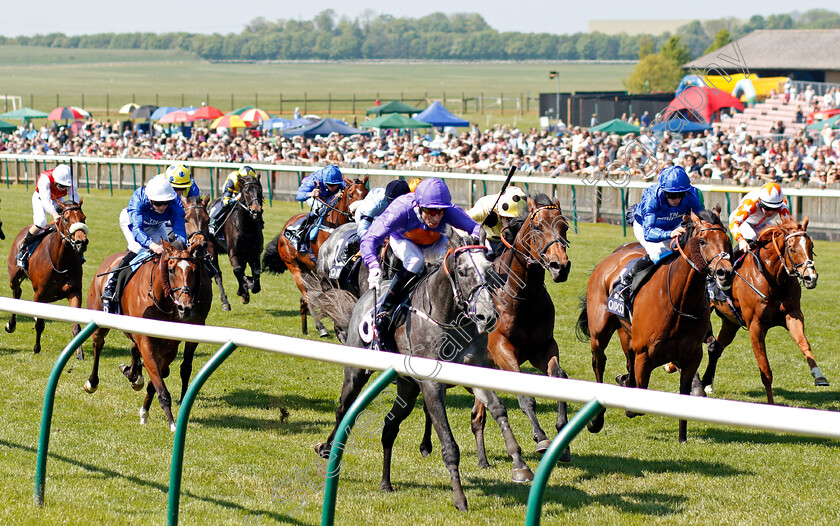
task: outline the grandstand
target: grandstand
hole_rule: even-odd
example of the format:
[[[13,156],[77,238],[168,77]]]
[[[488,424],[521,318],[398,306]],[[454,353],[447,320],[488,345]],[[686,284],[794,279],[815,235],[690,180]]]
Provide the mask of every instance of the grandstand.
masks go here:
[[[805,115],[809,110],[804,101],[792,100],[788,103],[784,94],[773,94],[763,102],[748,108],[742,113],[736,113],[730,118],[722,118],[721,123],[721,130],[727,132],[739,130],[742,124],[746,124],[746,132],[753,136],[759,136],[768,135],[775,124],[781,121],[785,128],[785,135],[793,135],[798,133],[806,126],[805,122],[795,123],[796,110],[800,107]]]

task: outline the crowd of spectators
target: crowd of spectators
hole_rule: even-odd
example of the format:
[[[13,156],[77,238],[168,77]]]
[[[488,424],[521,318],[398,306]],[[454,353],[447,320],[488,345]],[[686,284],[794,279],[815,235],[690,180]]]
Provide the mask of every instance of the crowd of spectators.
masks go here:
[[[536,129],[522,130],[500,125],[483,131],[476,126],[463,133],[404,134],[387,132],[381,135],[343,137],[335,134],[311,139],[259,134],[250,130],[237,133],[194,127],[187,138],[176,126],[173,131],[154,125],[152,135],[123,128],[121,123],[89,119],[74,134],[66,127],[19,128],[10,134],[0,134],[0,152],[6,153],[176,160],[198,160],[249,163],[323,166],[330,163],[345,167],[480,173],[503,173],[514,164],[520,173],[537,176],[622,177],[626,173],[649,181],[663,166],[680,164],[699,182],[728,180],[741,185],[755,185],[770,180],[797,186],[827,186],[840,180],[840,141],[835,129],[811,136],[806,133],[784,136],[752,137],[743,129],[723,133],[717,126],[702,134],[665,134],[654,138],[643,128],[640,136],[592,132],[580,127],[561,128],[560,133]]]

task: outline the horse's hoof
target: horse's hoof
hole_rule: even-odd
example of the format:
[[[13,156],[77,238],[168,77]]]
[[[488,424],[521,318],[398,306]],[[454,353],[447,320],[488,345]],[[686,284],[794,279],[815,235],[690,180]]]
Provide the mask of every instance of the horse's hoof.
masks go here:
[[[36,344],[33,348],[33,353],[35,354],[39,354],[41,350],[41,346],[40,344]]]
[[[603,413],[598,416],[587,424],[587,428],[590,433],[598,433],[602,430],[604,423]]]
[[[5,324],[5,329],[7,333],[13,333],[16,327],[16,324],[11,324],[7,322],[7,324]]]
[[[551,444],[551,440],[546,439],[539,441],[536,445],[536,452],[540,454],[542,454],[548,449]]]
[[[261,292],[261,286],[259,281],[254,281],[254,282],[250,288],[251,292],[255,294]]]
[[[222,310],[225,311],[230,311],[231,309],[231,307],[229,303],[226,303],[222,305]]]
[[[625,413],[628,418],[633,418],[637,416],[642,416],[645,414],[643,413],[639,413],[629,410],[625,410]]]
[[[422,458],[424,458],[428,457],[431,453],[431,451],[432,451],[430,447],[428,448],[421,446],[420,451]]]
[[[177,427],[175,422],[171,422],[173,423],[170,423],[170,430],[173,434],[176,430],[176,426]]]
[[[81,346],[77,349],[76,354],[76,358],[81,361],[85,360],[85,358],[83,350]]]
[[[570,449],[571,448],[567,447],[558,459],[559,462],[564,463],[570,463],[571,461],[571,456]]]
[[[315,452],[321,457],[324,458],[328,458],[329,456],[329,450],[327,447],[326,443],[322,442],[317,444],[314,447]]]
[[[534,476],[533,472],[527,466],[522,468],[514,468],[512,471],[512,481],[516,483],[524,483],[529,482],[533,480]]]
[[[815,386],[822,386],[820,387],[828,386],[830,385],[827,379],[823,376],[818,376],[820,377],[815,378]]]
[[[320,329],[319,330],[319,335],[321,338],[325,338],[330,336],[330,335],[329,331],[324,328]]]
[[[668,363],[664,364],[663,363],[662,368],[665,372],[670,374],[674,373],[678,371],[678,367],[672,362]]]
[[[381,492],[387,492],[389,493],[394,491],[393,488],[391,484],[387,482],[382,482],[380,488]]]
[[[714,394],[713,384],[709,384],[704,387],[704,390],[707,396],[710,396]]]
[[[140,423],[141,425],[145,425],[147,424],[149,419],[148,416],[149,412],[141,407],[140,413],[139,411],[140,419]]]
[[[489,463],[486,459],[479,459],[477,463],[478,467],[481,469],[488,469],[491,467]]]
[[[133,390],[138,391],[142,390],[144,386],[144,378],[141,373],[138,377],[135,382],[131,383]]]
[[[87,380],[84,385],[84,389],[86,392],[91,394],[96,392],[98,388],[98,386],[94,386],[89,382],[91,381]]]
[[[248,296],[242,296],[241,300],[243,305],[248,304],[249,304],[250,300],[250,297]]]

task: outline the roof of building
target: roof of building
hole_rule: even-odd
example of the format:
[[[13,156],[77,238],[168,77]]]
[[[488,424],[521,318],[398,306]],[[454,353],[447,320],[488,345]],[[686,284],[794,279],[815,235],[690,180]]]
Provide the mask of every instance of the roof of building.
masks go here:
[[[840,29],[819,29],[817,30],[757,30],[721,48],[683,65],[685,69],[703,69],[714,63],[721,67],[728,73],[740,72],[744,65],[749,71],[766,69],[815,70],[840,70],[840,53],[836,52],[840,42]]]

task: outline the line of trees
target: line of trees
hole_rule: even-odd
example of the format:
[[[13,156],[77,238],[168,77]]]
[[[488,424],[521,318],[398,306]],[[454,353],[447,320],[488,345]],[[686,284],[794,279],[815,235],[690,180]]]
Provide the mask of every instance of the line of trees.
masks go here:
[[[0,44],[9,44],[71,48],[144,49],[177,49],[187,51],[209,60],[342,60],[375,59],[489,60],[497,59],[534,60],[634,60],[639,58],[641,45],[653,44],[653,52],[663,47],[676,35],[686,47],[692,59],[700,55],[711,46],[721,30],[727,30],[733,40],[757,29],[785,29],[840,28],[840,14],[824,9],[814,9],[801,14],[786,14],[763,17],[757,14],[744,23],[732,18],[692,22],[679,28],[674,35],[608,35],[600,33],[577,33],[569,35],[538,33],[500,32],[490,27],[479,14],[467,13],[448,15],[438,12],[419,18],[399,18],[388,15],[373,16],[371,11],[357,19],[339,18],[332,9],[326,9],[310,20],[278,20],[271,22],[262,17],[251,21],[240,34],[146,33],[103,33],[90,35],[70,36],[59,33],[32,36],[0,37]]]

